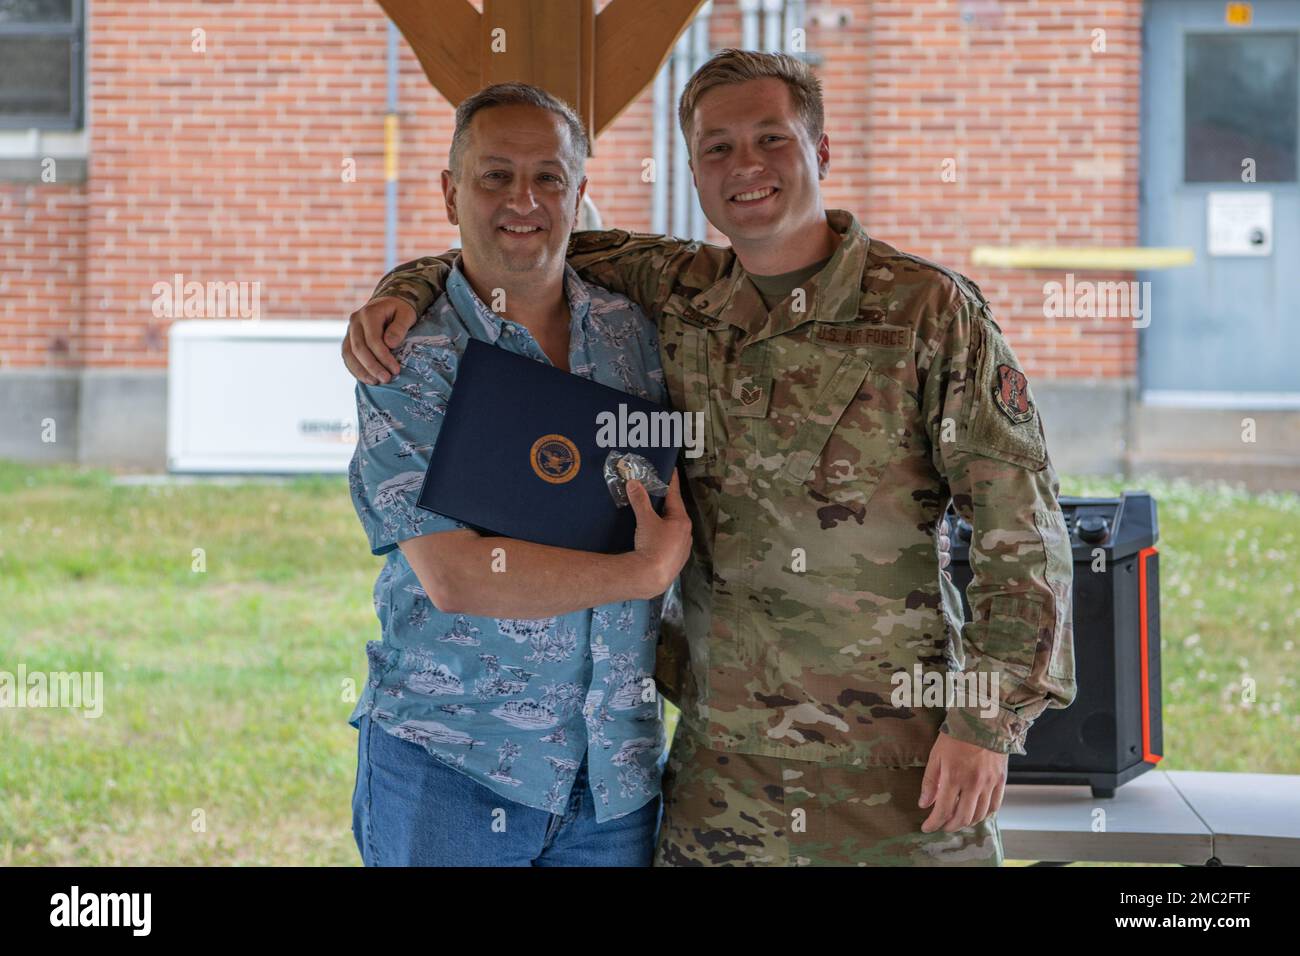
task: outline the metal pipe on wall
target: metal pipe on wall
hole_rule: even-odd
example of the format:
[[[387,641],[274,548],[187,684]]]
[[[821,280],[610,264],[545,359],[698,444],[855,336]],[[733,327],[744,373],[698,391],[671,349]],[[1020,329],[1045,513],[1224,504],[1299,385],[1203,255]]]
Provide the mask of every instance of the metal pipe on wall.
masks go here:
[[[673,117],[675,110],[669,99],[669,63],[664,63],[656,74],[653,86],[653,104],[652,161],[654,172],[652,190],[651,231],[662,234],[668,232],[668,160]]]
[[[763,0],[763,51],[768,52],[780,52],[783,48],[781,33],[781,20],[783,0]]]
[[[384,157],[385,173],[385,272],[391,271],[397,264],[398,192],[398,147],[399,139],[398,88],[398,46],[399,30],[390,18],[387,31],[387,111],[385,117],[385,153]]]
[[[757,49],[759,41],[759,20],[758,16],[761,0],[739,0],[739,6],[742,16],[742,48],[749,50]]]
[[[692,40],[692,59],[691,70],[692,74],[706,62],[709,56],[709,21],[712,3],[707,1],[700,10],[691,28]],[[688,168],[687,173],[687,188],[690,199],[690,238],[704,240],[707,235],[706,218],[699,201],[698,194],[690,182],[690,173]]]
[[[784,14],[784,32],[782,49],[786,52],[797,55],[807,50],[805,41],[805,50],[798,51],[794,49],[793,37],[795,29],[804,27],[805,5],[803,0],[786,0]]]
[[[687,147],[680,133],[674,137],[672,160],[671,234],[678,236],[689,236],[690,214],[689,207],[691,186]],[[690,29],[678,39],[672,55],[673,89],[672,102],[678,103],[690,75]]]

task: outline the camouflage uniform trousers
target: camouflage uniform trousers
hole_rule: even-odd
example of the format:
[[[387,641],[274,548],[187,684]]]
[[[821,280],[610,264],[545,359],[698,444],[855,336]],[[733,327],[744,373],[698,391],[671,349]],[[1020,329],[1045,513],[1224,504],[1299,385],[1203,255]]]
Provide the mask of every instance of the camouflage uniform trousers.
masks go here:
[[[748,866],[1000,866],[1005,858],[995,813],[974,826],[950,833],[942,829],[924,834],[920,828],[933,809],[917,807],[925,767],[848,767],[774,757],[716,751],[683,719],[678,725],[663,778],[664,811],[653,866],[735,865]]]

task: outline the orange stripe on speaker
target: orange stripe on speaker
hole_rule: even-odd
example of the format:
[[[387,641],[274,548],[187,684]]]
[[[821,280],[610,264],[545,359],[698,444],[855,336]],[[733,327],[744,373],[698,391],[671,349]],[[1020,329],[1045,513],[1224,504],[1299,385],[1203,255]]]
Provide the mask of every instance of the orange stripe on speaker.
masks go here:
[[[1150,650],[1148,640],[1149,633],[1148,610],[1147,567],[1148,559],[1159,551],[1155,546],[1142,549],[1139,553],[1140,674],[1141,680],[1141,710],[1143,753],[1144,761],[1154,764],[1162,760],[1162,755],[1152,753],[1150,738],[1151,724],[1149,683],[1150,679],[1148,663]]]

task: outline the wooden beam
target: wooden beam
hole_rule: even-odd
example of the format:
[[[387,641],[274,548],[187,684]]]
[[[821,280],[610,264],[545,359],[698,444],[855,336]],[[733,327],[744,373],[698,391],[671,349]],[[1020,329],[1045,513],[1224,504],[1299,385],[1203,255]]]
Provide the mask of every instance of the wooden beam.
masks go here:
[[[589,147],[588,156],[594,155],[596,139],[595,120],[595,2],[583,5],[580,41],[582,53],[580,68],[580,86],[581,108],[580,113],[588,131]]]
[[[484,0],[481,36],[479,40],[482,68],[479,85],[516,81],[539,86],[571,104],[590,130],[592,121],[592,102],[583,95],[584,60],[591,61],[591,48],[584,49],[582,24],[592,13],[593,0],[547,0],[540,2],[525,0]]]
[[[686,29],[705,0],[612,0],[596,18],[595,33],[594,119],[591,129],[593,139],[605,130],[652,82],[658,70],[669,56],[677,40]]]
[[[467,0],[378,0],[379,4],[402,33],[416,55],[429,81],[454,107],[481,88],[481,16]]]
[[[482,87],[498,82],[517,81],[538,85],[572,104],[588,128],[593,142],[652,82],[657,73],[705,0],[612,0],[597,17],[593,0],[484,0],[481,16],[467,0],[376,0],[409,42],[430,82],[454,107]]]

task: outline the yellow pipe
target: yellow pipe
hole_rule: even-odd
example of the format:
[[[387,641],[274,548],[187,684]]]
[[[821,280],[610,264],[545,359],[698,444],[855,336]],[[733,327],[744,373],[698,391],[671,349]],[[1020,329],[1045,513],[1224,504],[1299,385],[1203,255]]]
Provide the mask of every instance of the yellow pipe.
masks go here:
[[[972,249],[972,264],[1008,268],[1040,268],[1121,271],[1171,268],[1194,264],[1195,250],[1184,247],[1063,247],[1023,246],[1011,247],[977,246]]]
[[[385,116],[384,131],[384,158],[385,178],[386,182],[396,182],[398,178],[398,114],[390,113]]]

